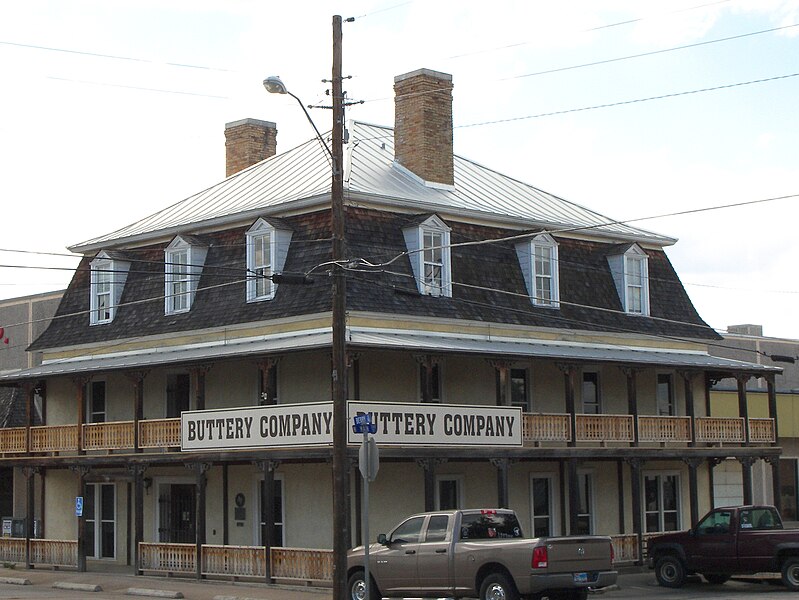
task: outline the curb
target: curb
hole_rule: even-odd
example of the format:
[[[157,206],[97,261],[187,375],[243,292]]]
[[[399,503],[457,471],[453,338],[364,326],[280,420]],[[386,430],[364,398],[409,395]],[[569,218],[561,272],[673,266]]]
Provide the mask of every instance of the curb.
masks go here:
[[[52,584],[52,588],[59,589],[76,591],[95,592],[99,592],[103,591],[101,586],[96,584],[79,583],[69,582],[56,582]]]
[[[16,585],[31,585],[31,580],[26,578],[6,577],[0,577],[0,583]]]
[[[138,588],[128,588],[125,593],[127,595],[153,597],[160,598],[183,599],[184,595],[178,591],[160,590],[156,589]]]

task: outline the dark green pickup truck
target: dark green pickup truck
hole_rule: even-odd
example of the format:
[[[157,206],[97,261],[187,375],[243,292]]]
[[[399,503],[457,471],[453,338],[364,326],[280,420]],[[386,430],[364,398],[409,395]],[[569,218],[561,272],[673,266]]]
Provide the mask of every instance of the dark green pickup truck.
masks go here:
[[[710,512],[691,530],[654,537],[648,543],[649,566],[654,569],[658,583],[663,586],[675,588],[683,585],[688,575],[699,573],[711,584],[723,584],[733,575],[773,572],[781,573],[783,584],[793,591],[799,591],[799,530],[784,528],[778,511],[772,506],[748,505],[744,506],[716,508]]]

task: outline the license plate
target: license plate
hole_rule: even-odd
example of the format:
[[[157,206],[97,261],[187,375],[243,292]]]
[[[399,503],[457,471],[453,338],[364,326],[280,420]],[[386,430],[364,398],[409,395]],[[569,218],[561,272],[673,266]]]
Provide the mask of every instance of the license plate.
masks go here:
[[[580,573],[574,573],[573,575],[573,579],[574,583],[587,583],[588,581],[588,574],[584,572]]]

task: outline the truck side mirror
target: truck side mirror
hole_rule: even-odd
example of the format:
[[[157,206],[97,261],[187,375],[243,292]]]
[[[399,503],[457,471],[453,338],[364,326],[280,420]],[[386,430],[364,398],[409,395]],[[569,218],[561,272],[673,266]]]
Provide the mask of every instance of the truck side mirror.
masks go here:
[[[387,546],[388,544],[386,535],[384,533],[380,533],[377,537],[377,542],[382,545]]]

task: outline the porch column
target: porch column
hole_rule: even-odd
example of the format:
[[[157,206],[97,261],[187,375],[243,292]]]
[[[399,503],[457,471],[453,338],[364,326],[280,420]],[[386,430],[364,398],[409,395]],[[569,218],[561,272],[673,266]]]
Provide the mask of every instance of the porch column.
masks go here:
[[[748,409],[746,390],[746,385],[751,376],[747,374],[736,374],[735,378],[737,382],[739,410],[739,416],[744,419],[744,434],[745,444],[743,444],[749,447],[750,443]]]
[[[128,467],[133,476],[134,500],[133,514],[134,558],[134,567],[136,576],[142,574],[140,549],[140,545],[143,541],[143,528],[144,496],[145,492],[144,485],[144,473],[148,465],[142,464],[135,464]]]
[[[569,530],[568,535],[576,535],[579,525],[578,523],[579,507],[580,502],[579,497],[579,483],[577,471],[578,464],[576,459],[570,459],[567,461],[568,477],[569,505]]]
[[[206,542],[206,488],[207,480],[206,473],[211,467],[210,463],[192,463],[185,466],[194,471],[196,480],[196,527],[195,531],[196,559],[196,579],[202,579],[202,569],[203,565],[202,556],[202,547]]]
[[[192,380],[195,399],[195,410],[205,410],[206,375],[212,365],[201,365],[190,368],[190,375]]]
[[[497,488],[498,508],[509,508],[509,474],[510,460],[506,458],[497,458],[493,459],[490,459],[491,464],[497,469]]]
[[[743,503],[745,505],[753,504],[752,470],[752,466],[756,459],[753,457],[745,456],[747,457],[738,457],[737,459],[741,464],[742,471]]]
[[[630,367],[619,367],[626,378],[627,388],[628,412],[633,418],[633,439],[632,446],[639,446],[638,417],[637,390],[637,375],[638,369]]]
[[[424,481],[424,512],[429,512],[435,510],[435,467],[439,461],[436,459],[417,459],[417,465],[423,469]]]
[[[616,460],[617,470],[617,483],[618,505],[619,534],[624,534],[626,526],[625,521],[625,488],[624,483],[623,460]]]
[[[683,460],[688,467],[689,471],[689,495],[690,511],[691,527],[693,527],[699,522],[698,493],[698,468],[705,460],[701,458],[684,458]]]
[[[26,452],[30,454],[30,430],[33,425],[34,407],[34,401],[36,394],[37,386],[31,382],[27,382],[22,385],[22,390],[25,395],[25,403],[26,416],[25,420],[26,434]]]
[[[26,479],[26,515],[25,538],[26,542],[25,551],[25,560],[26,568],[34,568],[31,562],[30,549],[30,540],[34,537],[35,501],[35,482],[34,477],[40,470],[36,467],[23,467],[22,472]]]
[[[493,359],[487,360],[495,370],[496,402],[496,406],[510,406],[510,399],[508,393],[508,383],[511,364],[509,361]]]
[[[710,495],[710,500],[711,508],[715,508],[715,490],[714,471],[715,467],[721,463],[723,459],[717,457],[708,459],[708,480]]]
[[[86,572],[86,544],[85,521],[85,511],[77,518],[77,568],[78,572]],[[77,496],[85,499],[85,492],[86,488],[85,484],[86,476],[90,470],[88,466],[72,466],[71,469],[78,475],[77,488]]]
[[[576,365],[572,364],[559,363],[557,366],[564,374],[565,398],[566,411],[569,415],[571,432],[569,446],[576,446],[577,429],[576,424],[575,393],[576,384],[575,381],[577,369]]]
[[[274,357],[268,357],[258,361],[257,364],[260,376],[259,388],[259,404],[263,406],[268,405],[275,405],[277,402],[277,366],[281,358],[276,356]]]
[[[275,471],[279,464],[278,461],[264,460],[256,462],[257,468],[262,471],[264,477],[261,489],[261,510],[263,517],[264,523],[261,530],[261,541],[265,548],[266,561],[265,568],[265,579],[266,583],[271,583],[272,579],[271,570],[271,551],[274,545],[274,530],[275,526],[274,513],[274,507]],[[261,515],[253,515],[253,518],[261,518]]]
[[[772,373],[765,376],[767,385],[768,395],[769,417],[773,419],[774,425],[774,441],[773,445],[778,445],[779,439],[777,412],[777,403],[775,383],[775,377]],[[773,504],[781,511],[781,488],[779,462],[779,457],[774,457],[768,461],[771,466],[772,476]]]
[[[685,370],[677,372],[683,378],[684,384],[685,406],[686,416],[690,417],[691,429],[691,439],[689,443],[689,447],[693,447],[696,446],[696,433],[694,425],[696,415],[695,414],[695,408],[693,382],[696,372]]]
[[[80,455],[86,454],[83,448],[83,425],[85,421],[86,407],[86,388],[91,378],[84,376],[75,376],[72,380],[76,388],[77,420],[76,418],[77,436],[77,453]]]
[[[134,440],[134,453],[141,453],[140,426],[140,421],[143,420],[143,408],[144,380],[148,372],[147,370],[138,370],[125,373],[133,385],[134,395],[134,417],[133,430]]]
[[[631,478],[631,495],[633,532],[638,537],[636,542],[638,561],[635,562],[641,565],[643,554],[643,531],[641,513],[642,508],[641,495],[641,468],[642,460],[638,458],[630,458],[626,460],[630,466]]]

